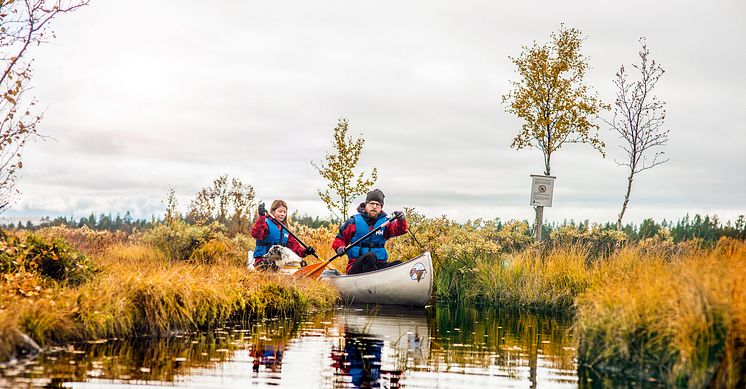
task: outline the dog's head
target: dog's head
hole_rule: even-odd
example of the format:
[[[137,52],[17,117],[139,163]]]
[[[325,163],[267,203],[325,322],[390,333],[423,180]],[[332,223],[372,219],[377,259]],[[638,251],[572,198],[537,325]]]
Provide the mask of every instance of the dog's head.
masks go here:
[[[274,264],[278,269],[300,267],[301,258],[295,254],[291,249],[277,245],[273,245],[275,246],[270,247],[267,253],[264,257],[264,259]]]

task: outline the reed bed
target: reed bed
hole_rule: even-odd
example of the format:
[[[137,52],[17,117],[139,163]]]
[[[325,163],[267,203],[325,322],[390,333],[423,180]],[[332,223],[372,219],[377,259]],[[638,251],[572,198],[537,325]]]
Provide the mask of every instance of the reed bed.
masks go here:
[[[737,387],[745,384],[744,349],[746,330],[743,324],[746,320],[745,294],[746,242],[724,239],[713,249],[691,249],[674,255],[664,252],[643,251],[639,248],[626,248],[597,264],[590,284],[575,300],[576,316],[575,331],[579,336],[579,360],[581,364],[601,370],[648,377],[653,376],[670,385],[700,387],[710,383],[723,387]]]
[[[96,261],[101,272],[92,280],[75,288],[49,284],[39,295],[20,298],[8,302],[0,312],[0,360],[8,360],[18,346],[20,332],[25,334],[42,346],[69,341],[144,335],[162,336],[177,332],[208,328],[219,325],[229,319],[249,319],[266,314],[294,315],[311,308],[327,308],[335,305],[338,295],[330,286],[311,280],[297,280],[277,275],[249,272],[245,267],[226,263],[202,264],[185,261],[171,261],[160,251],[148,246],[127,244],[114,244]],[[3,287],[6,293],[9,286],[6,282]]]
[[[430,219],[409,211],[412,233],[392,240],[387,245],[393,259],[407,259],[428,250],[434,259],[436,296],[441,301],[531,308],[574,313],[579,363],[594,369],[648,377],[654,376],[670,385],[738,387],[746,384],[746,261],[746,242],[723,237],[715,246],[704,247],[700,241],[674,243],[667,231],[637,242],[626,242],[623,234],[597,229],[580,232],[570,229],[556,231],[546,243],[532,244],[526,222],[473,221],[462,225],[443,218]],[[251,242],[240,237],[229,239],[185,226],[174,226],[187,232],[173,235],[187,245],[198,235],[204,241],[176,262],[155,244],[146,245],[131,237],[125,241],[88,232],[63,232],[84,243],[96,257],[96,277],[73,289],[32,274],[5,275],[0,292],[0,360],[14,351],[23,332],[43,345],[71,340],[146,334],[160,335],[217,325],[230,317],[248,318],[272,312],[289,315],[309,308],[333,306],[337,296],[326,284],[245,271],[243,264]],[[315,229],[292,225],[294,232],[324,259],[332,257],[331,244],[337,232],[336,225]],[[152,232],[145,232],[143,242],[152,241],[170,245],[175,239],[146,239]],[[340,258],[332,266],[342,270],[347,260]],[[59,237],[60,231],[48,232]]]

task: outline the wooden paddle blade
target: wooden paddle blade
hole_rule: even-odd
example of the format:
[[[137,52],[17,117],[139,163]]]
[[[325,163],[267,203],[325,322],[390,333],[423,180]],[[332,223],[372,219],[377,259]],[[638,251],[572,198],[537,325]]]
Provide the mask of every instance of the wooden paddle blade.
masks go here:
[[[318,279],[321,275],[329,263],[328,261],[318,263],[310,264],[302,268],[292,275],[296,278],[305,278]]]

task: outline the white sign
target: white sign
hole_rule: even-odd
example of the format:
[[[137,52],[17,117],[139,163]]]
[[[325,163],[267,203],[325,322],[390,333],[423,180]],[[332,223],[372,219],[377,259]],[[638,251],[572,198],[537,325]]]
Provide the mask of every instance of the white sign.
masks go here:
[[[552,207],[552,202],[554,181],[556,177],[552,176],[535,175],[531,175],[532,179],[531,202],[530,206],[537,206]]]

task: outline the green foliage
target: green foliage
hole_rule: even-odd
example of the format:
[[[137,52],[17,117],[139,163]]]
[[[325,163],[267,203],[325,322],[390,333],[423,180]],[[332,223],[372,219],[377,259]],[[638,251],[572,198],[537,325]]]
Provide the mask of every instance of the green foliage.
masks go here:
[[[331,225],[333,221],[326,219],[322,219],[317,216],[313,217],[305,213],[301,214],[300,212],[296,210],[289,216],[289,220],[296,224],[306,226],[312,228],[316,228],[325,227]]]
[[[22,272],[29,272],[39,274],[57,281],[75,285],[85,282],[92,277],[95,272],[95,268],[90,260],[86,256],[70,246],[67,242],[59,238],[48,240],[34,234],[28,234],[24,237],[3,234],[0,240],[0,273],[11,274]]]
[[[358,164],[364,143],[364,138],[354,139],[348,136],[348,120],[342,117],[333,131],[333,137],[332,146],[334,151],[326,154],[325,161],[319,164],[311,163],[327,183],[327,189],[318,191],[320,198],[331,212],[343,221],[348,218],[348,210],[355,197],[366,193],[377,179],[377,169],[373,168],[369,178],[365,178],[365,171],[356,174],[354,170]]]
[[[652,219],[648,218],[644,219],[638,230],[638,238],[642,239],[654,237],[661,229],[661,225],[656,224]]]
[[[220,225],[214,223],[206,226],[190,225],[183,221],[179,220],[175,220],[172,224],[159,224],[144,233],[140,239],[145,243],[151,245],[159,249],[171,259],[176,260],[188,260],[197,255],[204,260],[204,252],[200,250],[205,244],[213,240],[223,238]]]
[[[550,238],[548,243],[550,247],[564,247],[577,245],[581,245],[587,248],[591,257],[606,256],[622,246],[627,240],[627,235],[623,232],[614,230],[604,229],[599,226],[594,226],[590,229],[580,228],[576,228],[572,226],[563,226],[550,232]]]
[[[438,297],[441,301],[456,301],[460,302],[473,301],[478,295],[478,290],[479,286],[474,273],[478,257],[476,253],[452,248],[445,253],[447,260],[440,261],[434,282],[435,289]]]
[[[524,121],[521,130],[514,139],[511,147],[518,149],[534,147],[543,152],[546,176],[551,174],[550,163],[551,155],[565,143],[587,143],[603,154],[604,144],[598,136],[599,126],[591,122],[601,111],[608,108],[599,98],[590,94],[590,88],[583,81],[588,66],[588,59],[579,52],[582,44],[581,32],[573,28],[567,29],[563,26],[558,32],[551,35],[552,40],[551,44],[524,46],[524,51],[519,57],[510,59],[516,66],[522,80],[512,82],[513,90],[503,96],[503,102],[508,104],[506,110]]]

